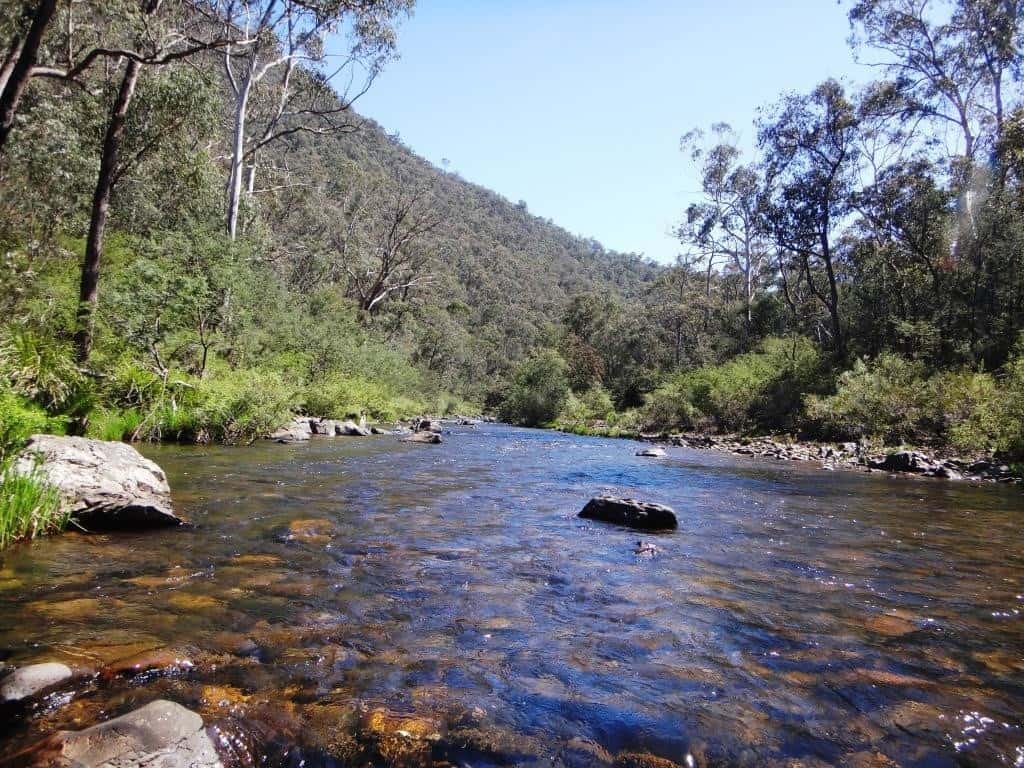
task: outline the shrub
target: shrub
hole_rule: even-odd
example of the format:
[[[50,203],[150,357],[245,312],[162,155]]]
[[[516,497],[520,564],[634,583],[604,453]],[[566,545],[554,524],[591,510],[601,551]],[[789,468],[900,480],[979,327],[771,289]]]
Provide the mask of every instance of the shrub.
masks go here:
[[[929,394],[923,364],[906,360],[892,353],[883,353],[872,361],[857,360],[852,369],[840,375],[835,394],[826,397],[808,396],[806,403],[807,416],[817,432],[823,436],[841,439],[858,439],[864,437],[877,437],[888,443],[901,443],[927,437],[928,407]]]
[[[42,336],[24,328],[5,331],[0,337],[0,377],[9,382],[15,392],[37,403],[53,413],[72,410],[85,396],[86,382],[75,362],[69,345]]]
[[[288,419],[296,403],[293,391],[280,374],[257,369],[220,370],[207,379],[195,380],[193,390],[180,402],[170,399],[155,415],[155,425],[145,436],[199,443],[217,442],[234,443],[250,441],[277,428]]]
[[[98,408],[89,413],[89,420],[85,436],[101,440],[116,441],[131,441],[139,435],[140,429],[145,427],[146,417],[141,411],[133,409],[123,410]]]
[[[382,382],[337,374],[331,374],[307,386],[302,398],[302,406],[307,413],[330,418],[356,418],[365,415],[372,419],[386,421],[414,414],[423,410],[423,404],[406,397],[400,397]]]
[[[966,452],[985,452],[999,447],[1006,442],[1004,437],[1015,422],[1011,414],[1007,413],[1006,402],[999,391],[995,378],[987,373],[969,372],[945,372],[935,375],[928,381],[928,389],[931,413],[929,419],[937,436],[959,450]]]
[[[566,404],[569,394],[569,387],[564,360],[554,351],[546,349],[520,365],[500,407],[501,417],[507,421],[528,426],[537,426],[553,422]]]
[[[61,510],[60,499],[57,490],[45,482],[37,467],[29,474],[15,473],[8,462],[0,465],[0,550],[16,541],[61,530],[68,524],[69,513]]]
[[[814,386],[821,376],[822,359],[816,347],[806,337],[766,338],[755,351],[738,356],[720,365],[702,367],[676,375],[649,395],[644,408],[645,420],[649,426],[662,429],[675,428],[721,430],[745,430],[755,426],[765,429],[789,428],[800,412],[801,394]]]

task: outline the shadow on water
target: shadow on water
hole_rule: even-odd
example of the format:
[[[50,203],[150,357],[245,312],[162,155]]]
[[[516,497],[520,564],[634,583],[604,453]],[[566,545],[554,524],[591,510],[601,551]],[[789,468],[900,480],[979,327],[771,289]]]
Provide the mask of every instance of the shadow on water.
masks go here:
[[[178,507],[196,522],[196,529],[133,535],[64,535],[5,552],[0,573],[0,656],[15,664],[53,658],[93,670],[129,654],[171,647],[196,662],[184,673],[109,686],[85,684],[75,700],[8,726],[9,749],[58,728],[78,728],[162,696],[195,708],[210,719],[249,721],[279,747],[280,764],[342,765],[366,739],[365,713],[376,708],[442,723],[444,735],[421,760],[473,764],[588,765],[620,750],[647,751],[684,765],[688,753],[697,764],[801,765],[1024,765],[1024,538],[1020,524],[1024,502],[1018,489],[870,476],[672,448],[664,460],[635,457],[636,443],[492,426],[455,430],[441,447],[400,444],[392,438],[316,440],[304,445],[239,448],[144,447],[168,472]],[[638,496],[676,508],[680,531],[654,537],[575,518],[587,498],[600,492]],[[655,541],[655,556],[636,555],[637,540]],[[371,761],[396,762],[380,743]]]

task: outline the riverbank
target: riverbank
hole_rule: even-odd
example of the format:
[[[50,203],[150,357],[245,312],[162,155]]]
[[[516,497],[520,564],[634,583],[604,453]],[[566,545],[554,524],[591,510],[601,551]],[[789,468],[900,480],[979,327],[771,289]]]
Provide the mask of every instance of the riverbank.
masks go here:
[[[557,425],[556,430],[570,434],[639,440],[702,450],[711,450],[743,456],[781,461],[813,462],[828,470],[852,470],[911,475],[949,480],[1019,484],[1024,481],[1024,466],[1000,460],[991,456],[957,456],[947,451],[905,446],[886,446],[868,442],[829,442],[798,440],[789,435],[744,436],[738,435],[716,435],[705,433],[666,433],[654,434],[593,425]]]

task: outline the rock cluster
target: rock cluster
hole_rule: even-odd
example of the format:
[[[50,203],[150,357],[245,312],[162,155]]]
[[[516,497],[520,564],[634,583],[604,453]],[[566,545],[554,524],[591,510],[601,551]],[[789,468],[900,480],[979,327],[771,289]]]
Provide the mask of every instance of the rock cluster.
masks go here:
[[[741,438],[733,436],[715,436],[703,434],[676,434],[668,437],[671,444],[690,448],[718,450],[744,456],[753,456],[788,461],[818,462],[830,469],[843,467],[895,473],[903,473],[954,480],[965,479],[979,481],[1018,482],[1019,478],[1015,476],[1009,466],[991,461],[972,461],[956,458],[944,458],[918,450],[904,450],[881,454],[873,453],[867,445],[856,442],[829,444],[784,441],[769,437]]]
[[[376,433],[363,423],[357,423],[351,420],[341,420],[302,416],[296,416],[288,423],[269,435],[269,439],[282,443],[291,443],[309,440],[313,436],[369,436]]]

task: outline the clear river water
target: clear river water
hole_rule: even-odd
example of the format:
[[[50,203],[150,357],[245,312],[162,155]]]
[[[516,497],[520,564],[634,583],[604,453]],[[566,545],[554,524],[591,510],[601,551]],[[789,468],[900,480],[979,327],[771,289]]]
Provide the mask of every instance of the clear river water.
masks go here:
[[[624,752],[686,765],[813,766],[1024,766],[1024,496],[1018,488],[860,474],[671,447],[661,460],[633,456],[639,443],[485,425],[453,428],[442,446],[402,444],[392,437],[315,439],[307,444],[230,447],[142,446],[167,471],[177,507],[196,527],[135,534],[67,534],[20,545],[0,555],[0,659],[12,665],[56,659],[93,673],[59,698],[0,723],[0,759],[56,728],[78,729],[163,697],[178,701],[216,724],[236,762],[294,766],[390,765],[607,765]],[[674,506],[681,526],[670,534],[643,534],[575,517],[589,498],[604,491]],[[118,658],[174,660],[134,678],[116,673]],[[637,554],[638,540],[658,550]]]

